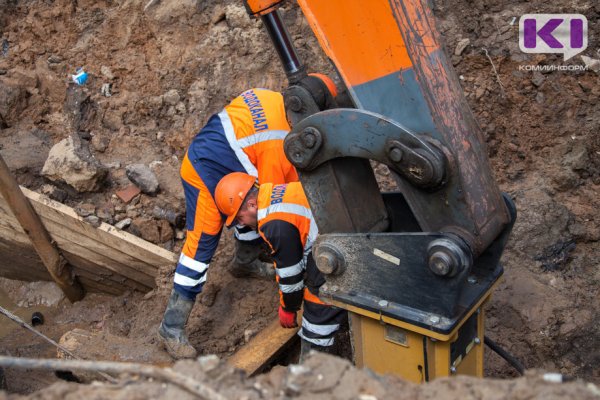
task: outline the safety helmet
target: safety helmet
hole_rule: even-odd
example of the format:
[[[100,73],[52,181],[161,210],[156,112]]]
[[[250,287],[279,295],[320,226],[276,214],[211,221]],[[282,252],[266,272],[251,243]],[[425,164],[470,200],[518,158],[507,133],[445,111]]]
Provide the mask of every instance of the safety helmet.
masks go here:
[[[251,188],[256,184],[256,177],[240,172],[235,172],[227,175],[222,178],[217,185],[215,191],[215,203],[220,211],[227,216],[225,224],[228,228],[232,225],[243,202]]]

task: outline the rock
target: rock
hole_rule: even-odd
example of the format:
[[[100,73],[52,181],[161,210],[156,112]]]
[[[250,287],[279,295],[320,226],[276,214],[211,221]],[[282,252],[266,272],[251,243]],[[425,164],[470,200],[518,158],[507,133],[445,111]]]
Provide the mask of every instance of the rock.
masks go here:
[[[48,57],[47,62],[50,64],[57,64],[62,62],[62,59],[57,55],[52,55]]]
[[[17,121],[20,114],[27,106],[27,102],[28,94],[25,88],[21,86],[11,85],[4,82],[0,81],[0,129],[4,129],[10,126]]]
[[[119,112],[115,110],[107,110],[103,118],[102,122],[104,127],[113,131],[119,131],[123,126],[122,118]]]
[[[542,74],[538,71],[534,71],[533,74],[531,81],[537,87],[541,86],[545,80],[546,79],[543,74]]]
[[[43,306],[52,307],[57,305],[65,298],[64,294],[57,284],[53,282],[40,281],[36,282],[26,282],[16,281],[0,278],[0,287],[17,306],[26,308],[31,307]]]
[[[466,38],[458,41],[458,43],[455,49],[454,55],[458,56],[462,55],[462,54],[466,48],[470,45],[470,39]]]
[[[146,218],[136,218],[133,222],[133,226],[135,225],[139,231],[141,237],[145,240],[156,244],[160,243],[160,231],[158,225],[154,220]]]
[[[569,168],[564,168],[557,173],[553,175],[551,179],[553,188],[560,192],[565,192],[569,190],[573,189],[579,185],[579,176]]]
[[[126,167],[126,174],[130,181],[140,188],[142,192],[150,195],[154,195],[158,192],[159,188],[158,180],[155,175],[150,168],[145,165],[141,164],[134,164]]]
[[[96,135],[92,137],[91,142],[92,147],[98,152],[102,153],[105,152],[108,147],[110,143],[110,139],[108,137],[97,135]]]
[[[132,219],[130,218],[126,218],[124,219],[123,219],[114,225],[117,228],[122,230],[127,228],[128,227],[129,227],[132,222]]]
[[[101,221],[98,217],[94,215],[90,215],[90,216],[84,218],[84,220],[93,226],[97,228],[98,227],[101,225]]]
[[[105,77],[110,80],[113,80],[115,77],[112,72],[109,66],[102,65],[100,69],[101,74]]]
[[[62,181],[68,184],[79,192],[88,192],[98,190],[102,185],[108,173],[108,169],[97,161],[91,154],[86,144],[76,135],[70,135],[69,137],[56,144],[50,151],[47,159],[41,172],[41,175],[53,181]]]
[[[564,157],[562,164],[570,168],[574,171],[584,171],[591,167],[590,160],[586,143],[583,141],[577,141],[573,146],[572,150]]]
[[[83,204],[79,204],[79,205],[75,207],[75,210],[78,215],[82,217],[87,217],[94,214],[96,210],[96,208],[93,204],[85,203]]]
[[[589,57],[582,55],[581,58],[587,68],[597,73],[598,74],[600,74],[600,60]]]
[[[43,194],[51,198],[52,199],[62,203],[67,199],[68,195],[64,190],[60,189],[53,185],[49,184],[41,185],[40,192]]]
[[[160,232],[159,243],[163,243],[171,241],[174,239],[174,234],[173,229],[167,220],[161,220],[157,223]]]
[[[163,95],[163,101],[167,104],[173,106],[177,105],[180,101],[180,96],[176,89],[172,89]]]

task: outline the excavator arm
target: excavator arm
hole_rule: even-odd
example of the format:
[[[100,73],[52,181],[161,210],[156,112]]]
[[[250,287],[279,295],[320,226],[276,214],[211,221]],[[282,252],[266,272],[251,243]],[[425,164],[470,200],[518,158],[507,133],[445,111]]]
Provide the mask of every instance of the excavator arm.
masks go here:
[[[517,214],[512,201],[500,192],[492,176],[482,133],[467,103],[455,73],[444,52],[431,9],[425,0],[297,0],[326,55],[332,62],[344,87],[336,98],[323,78],[306,74],[277,10],[281,1],[245,1],[250,14],[261,18],[274,44],[290,83],[284,94],[286,110],[293,129],[284,142],[287,156],[297,168],[321,235],[312,250],[319,268],[328,278],[320,296],[332,303],[350,311],[356,364],[381,372],[391,372],[418,382],[457,372],[481,376],[483,372],[483,305],[503,272],[499,259]],[[369,159],[387,165],[398,183],[398,193],[380,193]]]

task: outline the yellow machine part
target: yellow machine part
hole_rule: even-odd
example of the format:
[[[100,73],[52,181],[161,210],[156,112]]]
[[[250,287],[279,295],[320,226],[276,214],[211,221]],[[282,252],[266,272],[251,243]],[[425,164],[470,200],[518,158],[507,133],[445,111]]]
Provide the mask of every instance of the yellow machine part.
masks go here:
[[[380,374],[390,373],[416,383],[420,383],[443,377],[459,374],[482,377],[483,373],[484,314],[483,307],[491,295],[491,289],[481,300],[456,326],[450,333],[444,334],[347,305],[343,305],[349,312],[356,367],[366,367]],[[472,329],[466,329],[468,324]]]

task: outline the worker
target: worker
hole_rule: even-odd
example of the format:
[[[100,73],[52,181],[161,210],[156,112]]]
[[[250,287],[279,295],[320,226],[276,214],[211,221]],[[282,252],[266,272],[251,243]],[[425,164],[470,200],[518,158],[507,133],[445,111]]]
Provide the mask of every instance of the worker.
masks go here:
[[[276,279],[279,285],[280,301],[278,312],[280,325],[285,328],[297,327],[297,313],[303,304],[302,326],[299,332],[301,339],[301,361],[311,349],[329,353],[335,340],[335,335],[347,317],[346,311],[326,304],[319,299],[319,289],[325,282],[324,276],[317,268],[312,253],[312,246],[318,234],[318,230],[303,189],[299,182],[284,184],[267,183],[259,185],[254,177],[239,171],[226,175],[219,183],[215,191],[215,200],[220,211],[227,216],[225,226],[242,225],[255,229],[271,248],[272,254],[276,269]]]
[[[290,129],[286,118],[283,97],[280,93],[264,89],[249,89],[236,98],[220,112],[212,116],[192,141],[184,157],[180,172],[186,200],[186,224],[187,236],[176,267],[173,287],[159,330],[159,338],[170,355],[176,359],[196,357],[197,352],[189,342],[185,327],[196,297],[202,291],[209,265],[217,247],[222,230],[223,219],[214,202],[215,187],[221,178],[232,172],[243,172],[257,178],[261,182],[285,183],[299,180],[297,172],[285,156],[283,149],[283,139]],[[236,250],[230,271],[234,276],[273,277],[273,266],[259,260],[262,238],[253,230],[239,227],[235,233]]]

